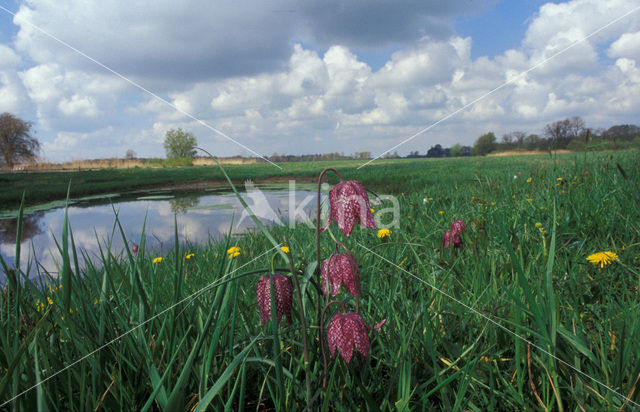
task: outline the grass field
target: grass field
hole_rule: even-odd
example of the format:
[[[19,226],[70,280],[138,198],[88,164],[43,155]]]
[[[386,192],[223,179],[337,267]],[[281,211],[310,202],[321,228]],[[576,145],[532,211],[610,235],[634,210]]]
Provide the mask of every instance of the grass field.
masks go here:
[[[348,239],[334,224],[320,236],[322,260],[336,251],[334,238],[344,244],[359,264],[362,286],[358,312],[369,326],[386,319],[380,330],[368,330],[369,357],[355,353],[350,363],[330,355],[324,388],[319,309],[329,300],[317,292],[315,232],[307,227],[276,227],[236,241],[203,245],[176,244],[172,252],[160,257],[140,244],[140,250],[113,250],[103,243],[101,260],[90,260],[75,250],[71,231],[60,233],[60,277],[43,274],[41,281],[29,281],[9,267],[2,268],[10,283],[0,298],[0,403],[3,408],[69,410],[228,410],[300,410],[308,406],[312,410],[631,410],[640,407],[640,319],[637,315],[640,302],[640,151],[550,156],[384,161],[357,170],[358,162],[286,164],[281,172],[269,165],[224,166],[234,181],[295,176],[309,180],[327,166],[338,168],[345,180],[361,180],[371,192],[394,193],[400,202],[400,226],[380,240],[374,230],[357,227]],[[197,167],[156,172],[135,169],[66,175],[41,175],[47,186],[66,188],[71,176],[72,195],[89,194],[73,187],[83,184],[111,192],[191,180],[222,181],[223,175],[215,168]],[[256,304],[256,282],[273,268],[294,278],[293,323],[271,321],[262,327]],[[444,249],[441,240],[452,222],[461,219],[467,224],[460,248]],[[591,264],[586,257],[605,250],[618,254],[609,264]],[[342,288],[337,297],[351,313],[356,309],[356,301]],[[328,308],[322,323],[324,331],[340,304]],[[1,204],[14,208],[22,193],[15,179],[16,197]],[[230,259],[227,249],[237,246],[241,254]],[[290,247],[290,254],[279,253],[280,242]],[[122,236],[116,223],[113,236]]]

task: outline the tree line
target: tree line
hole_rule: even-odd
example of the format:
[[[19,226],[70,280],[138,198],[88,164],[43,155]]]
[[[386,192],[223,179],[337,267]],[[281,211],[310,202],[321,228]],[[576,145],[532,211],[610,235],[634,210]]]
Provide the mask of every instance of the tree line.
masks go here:
[[[493,131],[486,133],[477,138],[473,146],[465,146],[457,144],[447,149],[438,144],[429,148],[424,156],[417,151],[413,151],[405,158],[432,157],[451,157],[483,155],[498,151],[550,151],[560,149],[579,151],[589,149],[622,149],[640,146],[640,127],[630,124],[615,125],[607,129],[589,129],[580,117],[571,117],[548,124],[544,127],[542,136],[516,131],[504,134],[499,142]],[[9,113],[2,113],[0,117],[0,166],[11,169],[24,162],[35,162],[40,151],[40,144],[31,131],[32,122],[25,121]],[[171,129],[166,132],[164,144],[167,159],[194,159],[196,152],[197,140],[193,133],[179,129]],[[345,160],[353,159],[366,160],[371,158],[371,152],[363,151],[348,155],[338,152],[319,154],[292,155],[273,153],[268,159],[273,162],[287,162]],[[129,148],[124,156],[129,159],[136,157],[135,152]],[[402,157],[396,152],[383,155],[386,159]]]
[[[432,146],[423,157],[441,157],[475,155],[485,155],[493,152],[510,151],[542,151],[565,150],[580,151],[588,149],[611,150],[640,147],[640,126],[629,124],[615,125],[607,129],[589,129],[580,117],[572,117],[546,124],[541,135],[535,134],[528,134],[522,131],[515,131],[504,134],[499,142],[493,131],[486,133],[478,137],[472,147],[462,146],[465,152],[460,152],[460,144],[450,148],[444,148],[439,145]]]

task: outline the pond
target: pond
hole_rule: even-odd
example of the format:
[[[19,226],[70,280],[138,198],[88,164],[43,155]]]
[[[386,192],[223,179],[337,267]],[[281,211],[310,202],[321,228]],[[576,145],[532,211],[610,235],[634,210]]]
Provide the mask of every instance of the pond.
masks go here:
[[[214,188],[197,193],[178,194],[167,191],[156,191],[132,198],[112,195],[74,200],[68,208],[68,217],[77,250],[83,252],[95,263],[100,262],[100,246],[104,249],[108,242],[112,242],[111,250],[117,254],[123,247],[123,239],[115,224],[117,215],[129,244],[139,244],[144,227],[146,250],[160,252],[173,248],[175,227],[174,216],[177,221],[179,239],[181,243],[201,244],[222,239],[231,231],[233,237],[256,231],[255,224],[234,194]],[[265,225],[297,223],[309,224],[315,219],[316,203],[316,194],[311,184],[299,184],[290,188],[283,185],[253,185],[249,181],[241,195],[254,213]],[[35,258],[41,268],[55,275],[61,262],[56,242],[61,242],[65,208],[59,206],[52,208],[36,208],[26,212],[23,221],[21,252],[21,269],[26,270],[28,260]],[[0,254],[9,268],[15,265],[16,217],[3,216],[0,220]],[[31,268],[30,277],[38,273]]]

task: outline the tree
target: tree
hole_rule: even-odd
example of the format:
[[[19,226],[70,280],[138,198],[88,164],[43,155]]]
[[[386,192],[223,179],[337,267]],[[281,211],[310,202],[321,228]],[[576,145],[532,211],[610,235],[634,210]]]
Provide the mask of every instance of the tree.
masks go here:
[[[40,149],[40,145],[37,139],[32,136],[31,131],[32,123],[21,119],[9,113],[4,113],[0,115],[0,153],[2,156],[1,162],[5,163],[10,169],[16,164],[25,161],[31,161],[35,160]]]
[[[640,128],[635,125],[615,125],[606,130],[607,131],[602,132],[601,137],[611,141],[615,144],[619,141],[630,141],[639,136],[640,136]]]
[[[545,125],[544,132],[545,137],[551,141],[551,146],[560,149],[566,148],[571,140],[579,137],[585,128],[585,122],[579,117],[573,117]]]
[[[459,144],[458,143],[456,144],[450,148],[450,155],[453,157],[459,157],[463,155],[463,151],[464,151],[463,147]]]
[[[437,158],[444,157],[445,155],[445,151],[440,144],[436,144],[436,145],[431,147],[427,152],[426,157],[429,158]]]
[[[543,140],[536,134],[531,134],[524,138],[523,143],[527,150],[534,150],[538,148],[542,144]]]
[[[197,145],[197,140],[191,132],[186,132],[179,128],[177,129],[171,129],[167,131],[164,143],[164,146],[166,153],[168,159],[189,158],[193,158],[196,154],[195,148]]]
[[[511,132],[512,138],[513,136],[514,143],[518,145],[518,147],[521,147],[523,143],[526,136],[526,133],[522,131],[513,131],[515,132]]]
[[[136,154],[134,150],[130,149],[129,148],[126,152],[125,157],[127,159],[134,159],[136,158]]]
[[[475,155],[485,155],[493,151],[497,148],[496,138],[493,132],[489,132],[479,137],[474,144],[473,150]]]

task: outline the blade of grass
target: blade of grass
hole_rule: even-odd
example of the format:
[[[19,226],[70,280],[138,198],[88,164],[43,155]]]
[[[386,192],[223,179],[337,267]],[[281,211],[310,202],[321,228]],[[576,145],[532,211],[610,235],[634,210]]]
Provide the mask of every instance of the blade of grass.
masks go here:
[[[254,337],[250,343],[237,355],[225,370],[216,381],[212,387],[199,402],[194,411],[197,412],[206,411],[209,405],[213,399],[223,387],[233,374],[235,370],[240,364],[244,362],[246,356],[258,339],[258,337]]]
[[[71,296],[72,286],[71,284],[72,280],[69,255],[68,232],[69,227],[68,216],[68,211],[71,183],[70,180],[68,187],[65,208],[65,213],[63,223],[62,240],[61,238],[62,246],[62,275],[63,297],[63,304],[66,313],[71,309]]]

